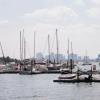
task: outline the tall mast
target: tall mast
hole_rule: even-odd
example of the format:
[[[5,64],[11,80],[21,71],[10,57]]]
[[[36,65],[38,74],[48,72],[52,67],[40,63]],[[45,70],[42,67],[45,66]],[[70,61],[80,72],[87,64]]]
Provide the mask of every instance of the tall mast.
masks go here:
[[[59,59],[58,56],[59,52],[58,41],[58,30],[56,28],[56,39],[57,51],[57,63],[59,63]]]
[[[71,72],[72,74],[72,70],[74,66],[74,63],[73,52],[72,41],[71,43],[71,53],[70,66]]]
[[[36,43],[35,39],[36,33],[34,31],[34,60],[35,58],[35,43]]]
[[[22,61],[24,58],[24,30],[23,28],[22,40],[22,44],[21,42],[22,48],[21,46],[22,52]]]
[[[72,57],[71,57],[73,61],[73,53],[72,41],[71,43],[71,55]]]
[[[0,44],[1,50],[3,57],[3,59],[6,65],[6,63],[5,58],[2,46],[1,41]]]
[[[68,40],[68,48],[67,52],[68,56],[68,62],[67,63],[69,67],[69,38]]]
[[[48,50],[49,60],[49,64],[50,62],[50,35],[48,35]]]
[[[20,30],[20,60],[22,60],[22,35]]]

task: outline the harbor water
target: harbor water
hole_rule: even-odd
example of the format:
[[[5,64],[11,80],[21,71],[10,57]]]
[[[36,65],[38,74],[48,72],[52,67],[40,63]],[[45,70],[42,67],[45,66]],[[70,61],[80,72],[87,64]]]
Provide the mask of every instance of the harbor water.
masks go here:
[[[60,75],[58,74],[44,74],[32,75],[28,75],[10,74],[1,74],[0,77],[0,100],[100,100],[100,83],[55,83],[52,81]]]

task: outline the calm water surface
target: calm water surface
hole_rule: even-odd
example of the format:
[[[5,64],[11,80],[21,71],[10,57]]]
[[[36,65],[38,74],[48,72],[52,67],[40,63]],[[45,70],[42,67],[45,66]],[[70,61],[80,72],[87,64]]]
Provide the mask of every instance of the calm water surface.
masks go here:
[[[10,74],[1,74],[0,77],[0,100],[100,100],[100,83],[91,83],[93,84],[87,83],[53,83],[53,79],[56,79],[58,76],[58,74],[46,74],[32,75],[28,75]]]

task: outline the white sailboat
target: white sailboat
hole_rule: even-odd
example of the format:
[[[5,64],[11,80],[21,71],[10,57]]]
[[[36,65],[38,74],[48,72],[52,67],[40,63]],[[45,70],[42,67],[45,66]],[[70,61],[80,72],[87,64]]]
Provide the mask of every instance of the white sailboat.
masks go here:
[[[68,54],[67,67],[61,69],[61,75],[57,78],[61,80],[62,79],[72,79],[76,77],[76,76],[77,75],[72,73],[73,65],[73,54],[72,45],[72,41],[71,43],[71,47],[72,57],[70,61],[69,56],[69,38],[68,41],[68,51],[67,52]]]

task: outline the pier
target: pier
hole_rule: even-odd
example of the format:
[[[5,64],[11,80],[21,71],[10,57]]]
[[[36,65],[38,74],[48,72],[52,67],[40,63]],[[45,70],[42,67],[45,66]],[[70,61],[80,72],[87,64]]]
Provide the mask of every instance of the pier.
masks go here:
[[[53,82],[59,82],[72,83],[77,83],[86,82],[84,83],[92,82],[96,82],[100,83],[100,80],[83,80],[71,79],[67,80],[63,79],[64,80],[60,79],[62,80],[56,79],[58,80],[53,80]]]

